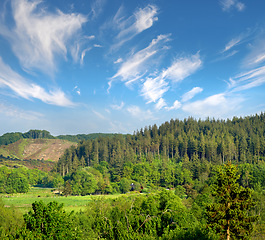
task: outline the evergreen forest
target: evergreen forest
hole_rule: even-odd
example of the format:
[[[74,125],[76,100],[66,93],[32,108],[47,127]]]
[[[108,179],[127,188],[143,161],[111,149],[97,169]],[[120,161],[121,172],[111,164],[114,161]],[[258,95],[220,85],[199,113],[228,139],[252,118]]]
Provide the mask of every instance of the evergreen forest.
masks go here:
[[[7,221],[0,217],[0,236],[4,239],[203,239],[265,239],[265,113],[252,116],[221,120],[209,119],[204,120],[191,118],[181,120],[173,119],[160,125],[148,126],[131,134],[101,134],[80,138],[78,144],[67,149],[50,172],[45,172],[35,169],[0,167],[0,193],[9,194],[18,192],[26,193],[31,186],[56,187],[63,197],[74,196],[97,195],[103,196],[90,202],[84,211],[67,213],[57,201],[46,204],[41,201],[32,203],[32,210],[23,215],[14,208],[5,208],[3,201],[0,205],[0,216],[8,216]],[[114,195],[120,193],[120,197],[113,199],[106,199],[103,195]],[[76,141],[79,137],[69,136],[60,138]],[[44,136],[41,130],[39,137],[53,137],[46,131]],[[5,144],[14,140],[8,140],[8,135],[5,135]],[[21,137],[33,137],[34,131],[27,136],[25,134]]]

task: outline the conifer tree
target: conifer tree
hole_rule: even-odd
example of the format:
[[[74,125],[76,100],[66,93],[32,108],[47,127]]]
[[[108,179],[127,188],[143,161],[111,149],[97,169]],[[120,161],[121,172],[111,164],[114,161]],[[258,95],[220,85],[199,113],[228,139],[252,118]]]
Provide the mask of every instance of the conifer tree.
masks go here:
[[[249,239],[250,235],[253,230],[253,226],[252,223],[258,218],[255,216],[250,216],[249,211],[255,204],[252,198],[252,190],[248,188],[245,188],[239,185],[237,181],[240,176],[238,175],[236,166],[229,163],[223,166],[218,168],[215,182],[211,189],[213,189],[212,194],[214,198],[214,203],[207,206],[207,217],[208,227],[213,229],[221,235],[221,239],[233,240],[231,239]]]

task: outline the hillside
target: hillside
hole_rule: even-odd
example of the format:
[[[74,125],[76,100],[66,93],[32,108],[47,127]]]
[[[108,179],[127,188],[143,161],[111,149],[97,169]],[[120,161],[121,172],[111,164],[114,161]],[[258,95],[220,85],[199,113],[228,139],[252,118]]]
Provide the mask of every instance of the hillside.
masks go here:
[[[78,143],[78,142],[86,140],[95,139],[101,137],[109,137],[117,135],[118,134],[110,133],[95,133],[87,134],[67,135],[60,135],[56,137],[51,135],[49,131],[43,130],[28,130],[30,131],[24,133],[18,132],[16,132],[6,133],[1,136],[0,137],[0,146],[2,145],[6,145],[17,142],[18,140],[23,139],[58,139],[65,140]]]
[[[45,160],[58,161],[61,155],[64,153],[65,149],[66,149],[73,145],[75,146],[77,144],[66,140],[56,139],[21,139],[11,144],[0,146],[0,155],[7,157],[21,159],[25,160],[34,159],[41,159]]]

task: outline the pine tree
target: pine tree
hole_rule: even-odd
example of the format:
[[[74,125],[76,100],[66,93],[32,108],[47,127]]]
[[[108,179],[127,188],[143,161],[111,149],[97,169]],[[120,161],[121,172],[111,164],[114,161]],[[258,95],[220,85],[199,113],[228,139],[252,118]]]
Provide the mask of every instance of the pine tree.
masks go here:
[[[250,235],[253,230],[253,226],[252,223],[257,220],[257,216],[250,216],[249,211],[255,204],[252,198],[252,190],[248,188],[245,188],[239,185],[237,181],[239,177],[236,166],[229,163],[223,166],[218,168],[215,182],[211,189],[213,189],[212,194],[214,198],[214,203],[207,206],[208,227],[213,229],[221,235],[221,239],[233,240],[231,239],[249,239]]]

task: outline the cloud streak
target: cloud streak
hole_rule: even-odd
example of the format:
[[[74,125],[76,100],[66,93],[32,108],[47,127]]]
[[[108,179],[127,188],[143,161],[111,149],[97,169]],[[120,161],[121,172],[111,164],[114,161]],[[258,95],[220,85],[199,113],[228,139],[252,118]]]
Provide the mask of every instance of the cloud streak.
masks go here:
[[[113,22],[113,26],[114,26],[119,29],[119,33],[117,35],[116,40],[118,40],[118,42],[114,47],[114,48],[118,48],[126,42],[130,40],[134,37],[140,33],[153,26],[154,22],[158,20],[157,13],[158,15],[158,8],[154,5],[149,5],[144,8],[140,8],[135,11],[133,15],[126,19],[122,16],[121,17],[122,9],[121,7],[115,16]]]
[[[244,10],[246,6],[245,5],[245,4],[237,0],[221,0],[219,1],[223,11],[229,11],[233,9],[234,9],[240,12]]]
[[[165,93],[170,89],[170,82],[179,82],[183,80],[189,76],[197,71],[202,65],[202,61],[198,53],[191,56],[182,57],[174,61],[168,68],[163,70],[158,76],[153,78],[149,77],[143,82],[141,89],[141,94],[147,101],[147,103],[154,102],[162,98]],[[189,94],[196,94],[200,88],[194,90]],[[161,107],[161,104],[156,105]]]
[[[229,79],[228,85],[231,92],[237,92],[245,90],[259,86],[265,83],[265,66],[261,66],[263,67],[256,68],[249,71],[248,71]]]
[[[49,73],[56,70],[56,56],[61,56],[66,59],[68,49],[68,45],[81,28],[83,24],[87,21],[86,17],[80,14],[65,14],[59,10],[55,13],[46,12],[46,9],[40,6],[42,1],[13,0],[12,5],[13,15],[15,24],[14,28],[10,30],[1,25],[2,34],[9,39],[14,53],[18,58],[22,66],[27,70],[38,69],[45,73]]]
[[[148,60],[156,54],[163,49],[161,45],[166,42],[169,41],[169,35],[160,35],[155,39],[153,39],[151,43],[145,48],[141,50],[130,56],[127,60],[122,63],[117,73],[113,76],[111,81],[112,81],[117,78],[119,78],[123,81],[128,82],[132,82],[138,79],[141,75],[147,71],[148,65],[145,64]]]
[[[75,104],[65,96],[64,91],[63,93],[60,89],[50,90],[48,93],[45,89],[38,85],[34,83],[30,83],[25,79],[21,76],[15,72],[8,66],[3,62],[1,58],[0,59],[0,88],[8,88],[11,90],[18,96],[26,99],[29,100],[33,98],[38,99],[45,103],[54,105],[67,107],[74,106]]]
[[[182,96],[182,102],[186,102],[193,98],[196,94],[200,93],[204,90],[202,88],[198,87],[194,87],[193,89],[186,93]]]
[[[200,58],[200,56],[198,52],[197,54],[185,57],[183,57],[176,59],[170,67],[162,72],[161,77],[164,79],[169,79],[175,82],[177,82],[181,81],[195,72],[202,66],[202,61]]]

